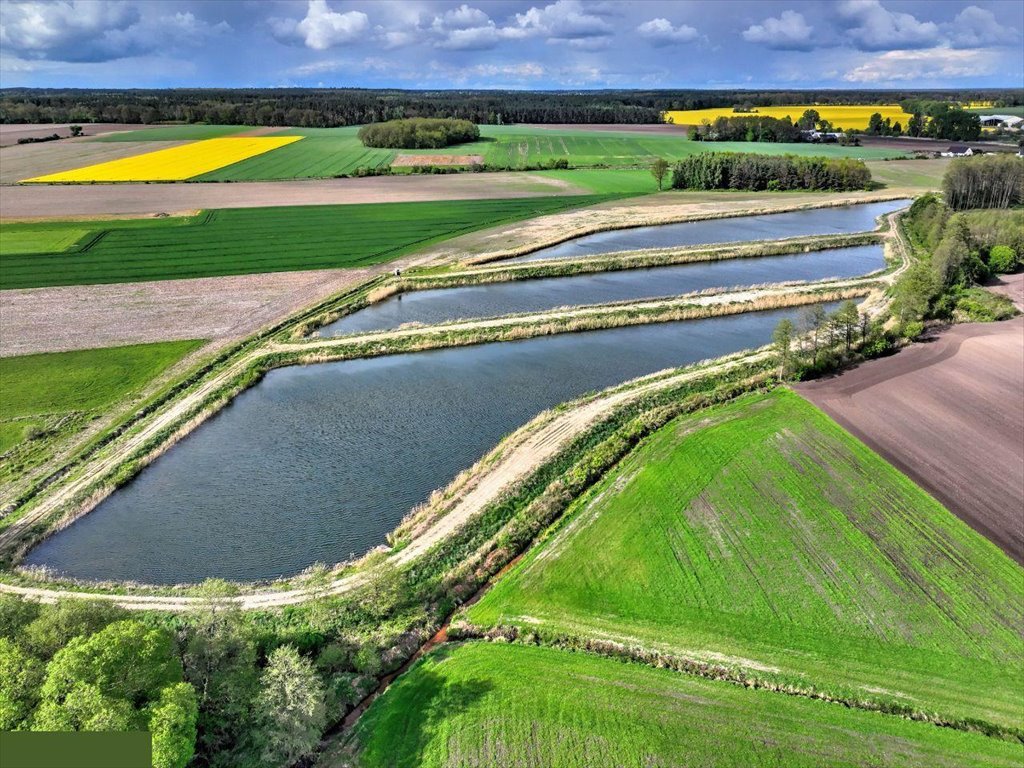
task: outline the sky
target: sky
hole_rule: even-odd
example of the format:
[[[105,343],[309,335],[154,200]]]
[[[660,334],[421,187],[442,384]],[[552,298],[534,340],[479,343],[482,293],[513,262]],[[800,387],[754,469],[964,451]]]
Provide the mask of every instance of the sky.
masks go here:
[[[417,89],[782,88],[895,88],[1024,87],[1024,0],[836,0],[824,3],[807,0],[538,0],[484,0],[448,2],[433,0],[0,0],[0,87],[391,87]]]

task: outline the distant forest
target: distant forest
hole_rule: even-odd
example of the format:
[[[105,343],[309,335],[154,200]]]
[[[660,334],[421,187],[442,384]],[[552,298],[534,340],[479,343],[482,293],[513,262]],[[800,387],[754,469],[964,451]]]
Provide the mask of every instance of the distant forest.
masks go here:
[[[533,91],[422,91],[345,89],[191,89],[143,90],[25,89],[0,89],[0,123],[102,122],[141,123],[171,122],[311,127],[328,127],[364,124],[411,117],[436,117],[464,119],[483,124],[542,123],[658,123],[662,111],[728,107],[747,103],[766,106],[798,104],[881,104],[913,99],[972,102],[989,101],[1008,106],[1024,103],[1024,92],[1004,89],[913,91],[781,91],[623,90],[539,92]]]

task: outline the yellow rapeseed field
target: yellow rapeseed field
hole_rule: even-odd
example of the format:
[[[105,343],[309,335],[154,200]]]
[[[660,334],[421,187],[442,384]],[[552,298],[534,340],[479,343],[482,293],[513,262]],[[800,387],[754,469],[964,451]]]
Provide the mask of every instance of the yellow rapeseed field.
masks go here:
[[[795,122],[808,109],[816,109],[822,119],[830,121],[837,129],[866,129],[871,115],[876,112],[880,113],[883,120],[888,117],[893,121],[905,125],[910,116],[897,104],[888,105],[804,105],[773,107],[755,107],[756,113],[735,113],[732,108],[721,108],[679,111],[669,111],[663,114],[665,119],[679,125],[700,125],[705,119],[712,123],[718,117],[758,116],[780,118],[788,116]]]
[[[278,148],[304,138],[300,136],[265,137],[230,137],[209,139],[112,161],[91,165],[76,169],[22,180],[28,183],[61,183],[156,181],[179,181],[188,179]]]

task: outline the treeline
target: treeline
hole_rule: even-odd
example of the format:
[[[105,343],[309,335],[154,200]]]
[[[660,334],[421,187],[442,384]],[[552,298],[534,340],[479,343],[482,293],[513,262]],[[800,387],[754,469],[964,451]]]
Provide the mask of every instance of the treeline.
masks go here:
[[[0,123],[103,122],[138,123],[170,122],[323,127],[366,124],[413,117],[459,118],[479,124],[545,123],[658,123],[663,110],[732,107],[746,103],[773,106],[813,103],[824,104],[882,104],[906,100],[945,102],[966,101],[994,101],[1004,106],[1022,103],[1021,92],[1002,89],[976,89],[960,91],[789,91],[617,90],[542,92],[516,91],[424,91],[348,89],[188,89],[142,90],[32,89],[0,89]]]
[[[789,155],[775,156],[747,153],[723,153],[712,152],[693,155],[682,160],[673,167],[672,188],[701,190],[722,189],[783,191],[796,189],[843,191],[868,188],[872,176],[863,161],[846,158],[804,157]]]
[[[778,118],[751,115],[753,116],[720,117],[708,124],[697,126],[690,137],[698,141],[721,141],[789,143],[801,141],[801,128],[788,118]]]
[[[1004,154],[955,159],[949,166],[943,180],[943,191],[947,203],[954,211],[974,208],[1007,208],[1024,203],[1024,160],[1010,154]]]
[[[996,209],[955,212],[934,193],[916,199],[904,220],[904,228],[917,255],[916,261],[896,282],[893,289],[893,313],[905,330],[904,335],[913,338],[923,330],[923,321],[934,319],[961,319],[979,321],[999,319],[1013,314],[1012,305],[989,292],[973,287],[995,274],[1012,272],[1019,268],[1024,247],[1024,211]]]
[[[466,120],[419,118],[408,118],[363,126],[358,133],[358,137],[365,146],[383,148],[427,149],[444,147],[478,140],[480,135],[478,125]]]

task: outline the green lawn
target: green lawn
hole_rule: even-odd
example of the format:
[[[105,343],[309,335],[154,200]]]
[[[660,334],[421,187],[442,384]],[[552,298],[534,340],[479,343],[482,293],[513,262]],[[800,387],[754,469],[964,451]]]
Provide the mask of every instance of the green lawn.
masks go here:
[[[216,210],[190,220],[176,220],[172,229],[172,220],[132,220],[137,224],[129,230],[109,227],[107,222],[96,222],[83,247],[49,253],[0,253],[0,289],[121,282],[361,266],[387,261],[444,239],[487,227],[614,199],[609,194],[528,198],[323,206],[303,206]],[[46,229],[67,227],[67,223],[18,224],[41,240],[49,236]]]
[[[302,135],[303,140],[198,177],[199,181],[232,181],[330,177],[353,173],[357,168],[378,168],[388,165],[397,154],[480,154],[487,164],[518,169],[565,158],[574,167],[609,166],[613,168],[646,167],[658,156],[672,162],[695,153],[713,151],[752,152],[771,154],[821,155],[875,159],[905,156],[903,152],[878,148],[741,142],[719,143],[690,142],[678,135],[620,131],[600,131],[581,129],[553,129],[519,126],[485,126],[480,126],[482,140],[438,150],[397,150],[366,148],[357,139],[358,126],[334,128],[299,128],[283,130],[275,135]]]
[[[0,480],[8,479],[44,458],[55,443],[72,435],[113,404],[142,390],[145,385],[205,342],[192,340],[0,358],[0,454],[4,454],[4,461],[0,463]]]
[[[576,170],[558,170],[533,172],[538,175],[565,181],[587,190],[592,193],[607,194],[644,194],[657,192],[657,183],[648,169],[580,169]],[[671,182],[671,172],[664,182],[666,190]]]
[[[867,163],[874,182],[878,183],[890,188],[914,188],[922,190],[941,190],[943,177],[951,160],[947,158],[916,159],[885,161],[872,161]]]
[[[202,215],[187,217],[173,217],[115,220],[94,220],[51,221],[4,223],[0,229],[0,256],[42,254],[73,250],[85,246],[102,232],[125,229],[141,229],[150,230],[168,227],[187,226],[201,222]]]
[[[577,653],[520,645],[470,643],[437,649],[396,681],[357,722],[350,748],[356,752],[354,764],[363,768],[427,768],[453,766],[588,768],[596,766],[699,766],[703,768],[773,766],[859,766],[1018,766],[1021,745],[800,697],[788,696]],[[341,755],[329,755],[318,764],[330,768],[345,764]]]
[[[878,698],[956,717],[974,717],[1019,728],[1024,716],[1024,643],[1024,571],[987,540],[969,528],[892,467],[795,394],[782,390],[683,418],[663,428],[574,506],[561,528],[536,547],[467,614],[476,625],[511,624],[529,630],[609,638],[742,669],[751,674],[859,699]]]
[[[191,124],[193,125],[140,126],[139,130],[128,131],[111,134],[95,138],[94,141],[101,142],[165,141],[194,141],[228,136],[252,129],[252,126]]]

